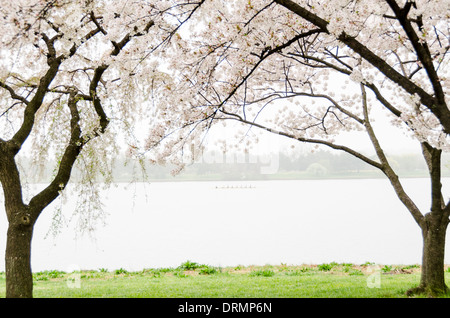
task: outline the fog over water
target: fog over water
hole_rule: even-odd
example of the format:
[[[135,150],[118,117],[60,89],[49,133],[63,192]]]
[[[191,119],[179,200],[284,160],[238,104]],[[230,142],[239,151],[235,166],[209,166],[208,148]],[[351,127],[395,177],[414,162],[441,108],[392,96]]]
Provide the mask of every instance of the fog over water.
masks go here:
[[[43,213],[35,227],[32,252],[32,271],[57,269],[62,270],[105,268],[111,270],[122,268],[132,270],[160,267],[175,267],[187,260],[218,266],[281,264],[306,264],[332,262],[360,263],[373,262],[380,264],[412,264],[421,263],[422,240],[419,228],[395,195],[386,179],[338,179],[331,180],[202,181],[198,182],[161,182],[128,184],[122,183],[103,192],[104,210],[107,214],[105,226],[99,226],[92,237],[78,235],[71,225],[55,237],[47,235],[53,214],[50,210]],[[403,181],[407,191],[424,212],[429,208],[429,181],[425,178],[408,178]],[[0,249],[4,254],[7,224],[4,211],[1,205],[0,218]],[[68,219],[75,206],[75,200],[69,199],[63,207],[64,213]],[[450,179],[446,177],[443,181],[444,191],[450,184]],[[450,263],[448,248],[446,263]],[[0,271],[4,271],[3,261],[0,265]]]

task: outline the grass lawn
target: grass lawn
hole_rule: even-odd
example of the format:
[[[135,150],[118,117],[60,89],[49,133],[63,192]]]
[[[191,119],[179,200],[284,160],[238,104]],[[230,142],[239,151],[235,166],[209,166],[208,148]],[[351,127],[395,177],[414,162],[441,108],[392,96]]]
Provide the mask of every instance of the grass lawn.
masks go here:
[[[102,270],[67,273],[56,271],[49,271],[34,273],[34,298],[41,298],[234,298],[404,298],[406,290],[418,285],[420,278],[420,269],[419,265],[407,266],[380,266],[368,263],[361,265],[332,263],[328,264],[291,266],[285,265],[247,266],[217,268],[188,261],[175,268],[146,269],[138,272],[131,272],[121,269],[110,272]],[[5,297],[5,274],[0,272],[0,297]],[[446,269],[446,279],[450,281],[450,271]]]

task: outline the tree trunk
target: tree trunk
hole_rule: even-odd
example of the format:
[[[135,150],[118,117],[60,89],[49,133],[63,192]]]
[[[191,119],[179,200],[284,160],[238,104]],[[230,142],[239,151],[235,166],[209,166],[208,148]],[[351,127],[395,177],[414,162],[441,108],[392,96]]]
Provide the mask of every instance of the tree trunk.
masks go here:
[[[422,227],[423,243],[423,250],[421,276],[421,280],[419,286],[408,291],[406,295],[419,294],[426,294],[431,297],[441,295],[448,292],[448,288],[445,283],[444,266],[445,243],[448,221],[446,220],[440,221],[442,217],[434,216],[433,218],[432,213],[426,215],[427,223]]]
[[[22,190],[19,173],[14,157],[18,150],[9,144],[2,142],[0,138],[0,179],[4,195],[5,210],[8,221],[7,241],[5,257],[6,283],[6,297],[11,298],[32,298],[32,277],[30,257],[31,255],[31,245],[33,226],[37,218],[32,216],[31,209],[23,203],[22,196]]]
[[[7,237],[7,241],[5,258],[6,280],[6,298],[32,298],[33,284],[31,266],[31,244],[33,231],[33,227],[31,224],[27,224],[29,221],[25,219],[20,223],[10,223],[8,228]]]

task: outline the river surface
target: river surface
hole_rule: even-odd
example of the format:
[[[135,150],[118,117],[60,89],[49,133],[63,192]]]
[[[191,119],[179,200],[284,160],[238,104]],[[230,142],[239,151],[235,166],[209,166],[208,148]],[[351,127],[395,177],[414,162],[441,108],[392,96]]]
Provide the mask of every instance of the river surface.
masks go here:
[[[117,269],[138,270],[146,268],[175,267],[188,260],[209,265],[222,266],[280,264],[317,264],[331,262],[393,264],[421,264],[422,240],[420,230],[409,213],[397,198],[388,181],[383,179],[346,180],[245,181],[159,182],[148,184],[121,184],[102,191],[106,223],[96,229],[92,236],[77,234],[73,226],[63,227],[57,237],[48,233],[53,215],[52,209],[45,210],[35,226],[32,253],[32,271],[57,269],[67,271],[78,269]],[[429,208],[430,185],[428,179],[404,179],[403,183],[406,190],[424,212]],[[0,251],[4,256],[7,224],[2,202],[0,213]],[[64,204],[57,203],[68,220],[75,207],[74,199],[68,198]],[[443,179],[444,190],[450,185],[450,179]],[[450,263],[450,254],[447,246],[446,263]],[[0,262],[0,271],[4,271],[4,262]]]

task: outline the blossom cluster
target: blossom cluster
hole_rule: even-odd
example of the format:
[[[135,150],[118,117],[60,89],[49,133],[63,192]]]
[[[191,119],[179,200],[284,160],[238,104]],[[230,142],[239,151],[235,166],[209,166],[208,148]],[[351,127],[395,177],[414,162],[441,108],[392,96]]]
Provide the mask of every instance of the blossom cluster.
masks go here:
[[[162,0],[158,1],[86,0],[71,1],[63,0],[30,0],[0,1],[0,21],[2,28],[0,35],[0,142],[14,138],[23,126],[25,116],[33,113],[32,122],[33,126],[19,155],[32,159],[35,165],[34,174],[39,174],[39,169],[53,169],[55,176],[68,146],[72,146],[73,127],[80,128],[81,135],[76,142],[76,147],[85,143],[71,172],[76,175],[79,204],[76,211],[81,221],[80,226],[89,229],[97,220],[95,212],[101,206],[96,204],[98,176],[108,184],[112,181],[112,169],[115,157],[120,153],[127,151],[133,155],[141,155],[145,138],[137,137],[155,123],[155,100],[162,85],[169,85],[170,79],[159,70],[164,63],[160,58],[176,31],[200,4],[196,2]],[[21,168],[22,182],[31,173]],[[24,197],[27,201],[33,194],[24,192]],[[75,93],[75,108],[72,99]]]
[[[364,112],[381,108],[392,122],[414,133],[419,138],[441,148],[446,146],[436,134],[443,134],[439,121],[414,96],[341,40],[352,38],[406,80],[432,96],[433,85],[410,40],[387,2],[380,0],[304,0],[292,1],[326,24],[320,26],[273,1],[258,0],[238,1],[213,0],[193,1],[170,0],[140,1],[85,0],[74,1],[56,0],[19,0],[14,2],[3,1],[0,11],[4,28],[0,38],[0,81],[25,98],[32,96],[48,68],[49,46],[46,39],[56,38],[54,49],[64,60],[46,98],[46,104],[38,113],[35,144],[49,150],[51,144],[59,149],[69,138],[70,115],[63,91],[75,88],[80,94],[89,95],[89,84],[97,67],[108,66],[97,91],[109,119],[116,122],[108,128],[108,133],[126,132],[118,140],[125,141],[129,155],[147,154],[152,161],[160,163],[172,160],[181,163],[180,156],[191,148],[201,149],[205,136],[215,124],[231,120],[248,125],[256,125],[299,139],[333,141],[340,133],[365,129],[365,122],[372,117]],[[408,18],[420,40],[430,53],[448,104],[449,69],[448,1],[416,0],[409,9]],[[6,138],[16,131],[23,112],[23,104],[11,100],[10,90],[4,89],[0,91],[0,119],[10,130],[4,132]],[[88,135],[98,127],[98,119],[91,103],[79,102],[83,131]],[[361,94],[361,84],[368,90],[366,107]],[[124,39],[131,40],[116,54],[112,54]],[[55,133],[60,141],[54,142]]]
[[[405,79],[432,95],[433,85],[406,33],[386,1],[352,0],[323,1],[315,0],[295,2],[327,23],[326,30],[274,2],[261,0],[239,1],[210,0],[204,3],[189,22],[187,29],[174,39],[165,57],[169,61],[167,72],[174,81],[161,90],[166,125],[158,126],[160,135],[173,136],[171,147],[176,144],[182,149],[187,138],[203,137],[199,131],[208,131],[213,123],[221,123],[227,119],[261,127],[299,139],[333,141],[342,132],[364,130],[366,120],[372,120],[370,111],[385,112],[388,121],[413,134],[420,141],[428,141],[432,146],[447,148],[442,127],[436,117],[400,85],[389,78],[369,61],[341,41],[343,37],[353,38]],[[441,80],[441,84],[448,97],[449,28],[448,1],[414,1],[408,13],[408,17],[422,44],[427,46]],[[365,118],[360,85],[366,86],[368,118]],[[165,114],[172,114],[169,121]],[[171,152],[166,148],[165,155]],[[146,146],[156,145],[150,142]]]

